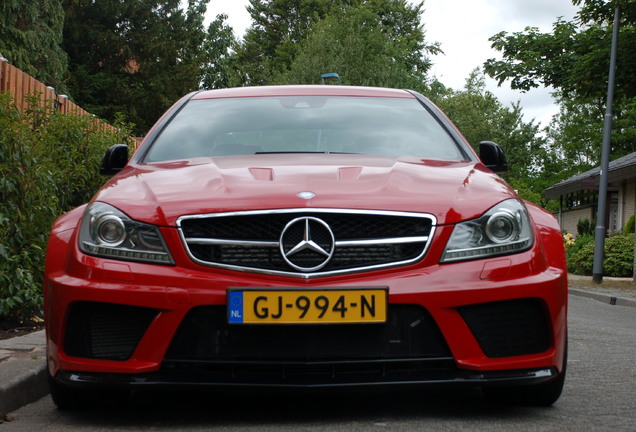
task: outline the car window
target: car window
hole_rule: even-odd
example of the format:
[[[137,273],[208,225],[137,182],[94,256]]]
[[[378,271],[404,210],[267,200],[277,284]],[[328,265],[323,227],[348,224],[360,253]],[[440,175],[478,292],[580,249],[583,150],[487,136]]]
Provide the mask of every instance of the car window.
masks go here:
[[[268,153],[348,153],[399,156],[414,156],[428,159],[463,160],[462,154],[454,140],[432,115],[416,99],[398,98],[298,96],[285,97],[260,97],[190,100],[161,132],[146,155],[144,162],[155,162],[167,160]]]

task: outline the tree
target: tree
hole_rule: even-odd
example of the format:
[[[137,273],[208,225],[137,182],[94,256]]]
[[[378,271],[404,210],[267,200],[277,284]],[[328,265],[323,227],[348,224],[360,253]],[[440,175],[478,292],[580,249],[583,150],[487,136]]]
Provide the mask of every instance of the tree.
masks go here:
[[[286,70],[272,78],[273,82],[283,84],[300,84],[319,83],[321,73],[337,71],[341,77],[340,84],[423,89],[426,82],[425,72],[428,68],[429,64],[422,49],[423,35],[419,26],[411,29],[411,33],[391,34],[380,16],[368,4],[355,7],[347,7],[333,13],[314,25],[311,34],[300,45],[294,59]],[[416,40],[415,44],[409,43]]]
[[[620,33],[616,80],[616,87],[613,110],[614,118],[611,146],[612,157],[616,158],[636,150],[634,133],[636,122],[636,76],[633,72],[636,62],[636,0],[618,0],[607,2],[599,0],[573,0],[574,5],[582,5],[574,22],[567,22],[560,19],[553,24],[553,33],[541,33],[535,28],[526,28],[525,32],[518,32],[511,35],[501,32],[492,37],[493,47],[503,53],[502,60],[490,59],[485,64],[485,71],[501,84],[508,79],[513,89],[527,90],[542,85],[556,88],[561,110],[558,121],[552,123],[550,138],[554,140],[553,147],[571,162],[580,162],[579,171],[599,163],[608,74],[612,27],[614,10],[619,1],[623,9]]]
[[[568,99],[558,95],[560,111],[553,119],[548,129],[548,137],[553,144],[554,150],[565,163],[560,171],[567,177],[592,168],[600,163],[600,159],[605,112],[605,107],[599,103],[586,103],[578,99]],[[622,102],[616,111],[613,126],[611,143],[613,159],[636,150],[636,131],[634,127],[636,123],[636,100],[630,99]]]
[[[271,71],[281,71],[285,65],[291,62],[293,55],[294,45],[303,40],[314,22],[323,18],[332,10],[332,1],[328,0],[250,0],[250,4],[247,8],[252,20],[252,25],[247,30],[242,41],[237,48],[236,54],[237,68],[241,81],[247,84],[256,85],[268,83],[271,77]]]
[[[376,15],[382,32],[388,36],[400,40],[404,47],[402,61],[406,68],[424,72],[431,66],[427,59],[422,57],[423,53],[434,54],[440,52],[438,44],[425,44],[423,30],[420,20],[423,4],[412,5],[403,0],[250,0],[249,11],[253,21],[236,51],[236,65],[240,75],[238,80],[243,84],[257,85],[271,83],[274,76],[278,76],[290,68],[298,53],[303,41],[313,32],[315,24],[333,14],[342,14],[345,10],[354,11],[361,6]],[[359,29],[353,29],[354,34]]]
[[[210,39],[216,30],[225,31],[222,16],[217,18],[206,32],[202,23],[208,0],[189,0],[186,11],[182,9],[180,0],[142,0],[132,1],[104,0],[63,0],[66,16],[64,31],[64,49],[69,53],[70,75],[69,85],[71,95],[77,103],[90,112],[109,120],[115,119],[118,113],[124,113],[126,120],[136,124],[135,133],[143,134],[176,99],[189,92],[198,89],[214,60],[209,57],[209,52],[217,56],[228,51],[226,35],[215,41]],[[211,45],[218,49],[212,52]]]
[[[207,89],[222,88],[230,87],[232,84],[230,80],[233,62],[233,58],[228,49],[236,43],[232,28],[225,24],[226,15],[220,14],[209,26],[207,32],[207,37],[203,47],[203,51],[206,57],[203,68],[202,87]]]
[[[541,137],[538,123],[524,121],[521,107],[518,102],[510,107],[504,107],[494,94],[485,89],[485,78],[483,73],[477,69],[468,76],[464,89],[459,91],[449,90],[438,84],[431,85],[436,93],[430,97],[449,117],[477,151],[479,142],[487,140],[497,142],[505,150],[510,170],[502,175],[523,197],[539,204],[545,204],[542,199],[543,189],[548,186],[550,180],[545,178],[549,173],[542,169],[546,150],[546,140]]]
[[[617,85],[616,100],[636,97],[636,78],[632,72],[636,61],[636,0],[614,0],[610,2],[598,0],[572,0],[575,5],[583,4],[577,15],[575,22],[567,22],[560,19],[553,23],[553,33],[540,33],[538,29],[529,27],[523,32],[519,32],[509,35],[505,32],[500,32],[491,38],[493,48],[502,52],[503,60],[489,59],[485,64],[486,73],[498,80],[499,84],[509,79],[513,89],[527,90],[540,85],[551,86],[559,90],[564,97],[574,97],[588,100],[605,98],[607,89],[607,79],[614,9],[619,1],[623,6],[617,70]]]
[[[47,84],[55,87],[61,92],[65,91],[63,81],[67,66],[67,56],[60,47],[64,17],[64,13],[60,0],[43,0],[35,1],[13,0],[3,0],[0,9],[0,53],[8,59],[14,65],[35,78]]]

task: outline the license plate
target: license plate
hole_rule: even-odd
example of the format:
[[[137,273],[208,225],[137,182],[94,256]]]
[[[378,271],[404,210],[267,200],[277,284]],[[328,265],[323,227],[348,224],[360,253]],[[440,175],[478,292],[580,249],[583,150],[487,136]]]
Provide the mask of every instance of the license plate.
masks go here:
[[[387,289],[383,288],[376,289],[341,289],[317,290],[287,289],[283,290],[269,289],[229,289],[228,294],[228,322],[235,324],[271,324],[275,323],[294,324],[339,323],[372,323],[385,322],[387,315]]]

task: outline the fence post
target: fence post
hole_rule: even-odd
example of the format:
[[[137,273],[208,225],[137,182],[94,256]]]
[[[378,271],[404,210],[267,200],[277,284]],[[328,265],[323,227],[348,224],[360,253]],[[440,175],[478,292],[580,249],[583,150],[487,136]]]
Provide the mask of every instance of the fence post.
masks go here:
[[[59,105],[59,109],[62,114],[67,114],[68,109],[67,111],[68,106],[67,101],[68,103],[68,96],[64,94],[60,95],[59,94],[59,99],[58,103]]]
[[[8,59],[6,59],[1,53],[0,56],[0,92],[4,91],[6,86],[5,84],[6,78],[5,79],[6,73],[6,65],[8,65]]]

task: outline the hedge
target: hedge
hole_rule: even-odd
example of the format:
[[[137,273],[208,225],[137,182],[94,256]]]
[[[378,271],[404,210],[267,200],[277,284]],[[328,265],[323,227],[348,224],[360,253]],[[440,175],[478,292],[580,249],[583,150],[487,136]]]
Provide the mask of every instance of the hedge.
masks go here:
[[[28,98],[27,108],[23,113],[17,109],[9,93],[0,93],[0,317],[29,317],[41,311],[43,268],[46,243],[51,225],[59,215],[87,201],[104,182],[104,178],[99,175],[99,164],[104,150],[115,143],[128,142],[130,126],[121,124],[118,132],[100,130],[92,116],[77,116],[60,114],[52,108],[53,104],[42,105],[37,94]]]
[[[633,277],[634,255],[634,233],[627,234],[618,234],[605,239],[603,270],[604,276],[623,277]],[[568,271],[573,274],[588,275],[593,275],[594,247],[595,240],[591,234],[578,236],[574,241],[566,242],[566,248]]]

